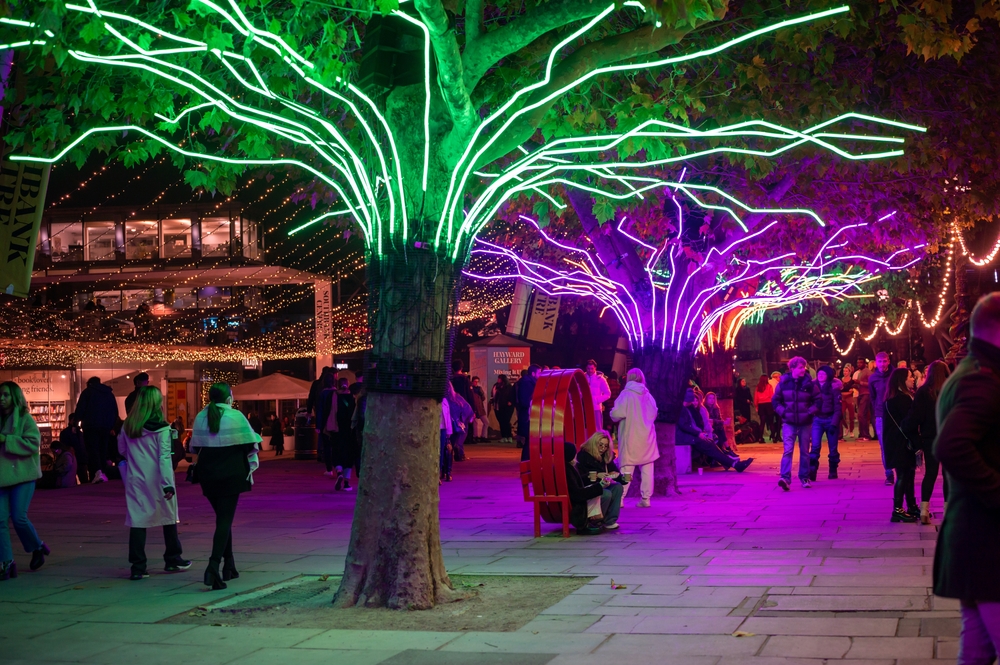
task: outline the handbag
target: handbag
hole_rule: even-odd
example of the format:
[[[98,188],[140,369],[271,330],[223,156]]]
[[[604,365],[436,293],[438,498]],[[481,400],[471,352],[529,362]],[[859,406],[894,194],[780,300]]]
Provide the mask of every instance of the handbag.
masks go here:
[[[905,433],[892,415],[888,408],[884,408],[884,413],[889,416],[895,426],[903,436],[906,442],[905,444],[907,451],[915,453],[921,448],[919,446],[913,443]]]
[[[186,481],[193,484],[198,484],[200,481],[197,470],[197,464],[190,464],[187,469],[186,476]]]

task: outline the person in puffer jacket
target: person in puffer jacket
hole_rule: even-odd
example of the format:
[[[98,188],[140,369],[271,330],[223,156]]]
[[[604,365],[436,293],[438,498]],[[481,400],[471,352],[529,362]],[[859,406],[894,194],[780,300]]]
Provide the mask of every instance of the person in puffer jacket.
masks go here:
[[[835,378],[836,372],[831,366],[822,366],[817,371],[816,385],[818,389],[815,400],[817,412],[812,424],[810,459],[810,481],[816,481],[818,472],[823,433],[827,435],[828,449],[829,479],[837,479],[840,456],[838,450],[838,438],[842,413],[842,397],[843,385],[841,381]]]
[[[815,401],[818,389],[815,383],[808,374],[805,358],[797,356],[788,361],[789,372],[781,376],[775,389],[772,401],[775,413],[781,418],[782,424],[783,455],[781,460],[779,485],[785,492],[790,490],[792,460],[796,439],[799,445],[799,479],[804,489],[810,488],[810,466],[809,459],[812,423],[817,411]]]

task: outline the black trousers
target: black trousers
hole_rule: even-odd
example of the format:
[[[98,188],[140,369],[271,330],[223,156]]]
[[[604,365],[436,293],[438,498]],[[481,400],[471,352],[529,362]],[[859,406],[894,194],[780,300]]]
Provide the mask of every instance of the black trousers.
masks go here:
[[[239,493],[229,495],[214,495],[206,497],[212,506],[216,516],[216,527],[213,539],[213,545],[210,560],[216,562],[220,562],[224,559],[233,560],[232,537],[232,529],[239,497]]]
[[[98,471],[104,471],[108,457],[107,444],[109,435],[108,431],[91,428],[84,431],[84,438],[86,450],[86,461],[91,481]]]
[[[896,469],[896,478],[894,486],[894,508],[898,509],[903,507],[904,497],[906,500],[907,508],[912,511],[918,510],[918,505],[915,498],[915,468],[907,469]]]
[[[505,407],[497,410],[497,417],[502,438],[512,438],[512,433],[511,418],[514,412],[513,407]]]
[[[147,568],[147,560],[145,552],[146,536],[146,528],[131,527],[129,535],[129,560],[133,572],[145,573]],[[168,565],[182,558],[182,549],[176,524],[162,526],[165,544],[164,562]]]
[[[716,444],[707,442],[699,438],[691,445],[693,449],[698,452],[717,462],[722,465],[724,469],[729,469],[738,460],[723,452]]]
[[[921,500],[925,502],[929,502],[932,496],[934,487],[940,470],[940,464],[928,447],[923,448],[925,472],[921,486]],[[947,474],[941,473],[943,485],[943,497],[945,502],[948,502],[949,486]]]

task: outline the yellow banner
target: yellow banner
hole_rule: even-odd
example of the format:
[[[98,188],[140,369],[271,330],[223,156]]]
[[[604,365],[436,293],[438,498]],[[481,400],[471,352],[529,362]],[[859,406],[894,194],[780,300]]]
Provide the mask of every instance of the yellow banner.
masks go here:
[[[36,245],[44,207],[46,190],[49,178],[50,166],[27,162],[11,162],[6,160],[0,163],[0,290],[10,295],[28,297]]]
[[[527,339],[544,343],[551,344],[553,341],[560,303],[560,296],[549,296],[536,289],[531,309],[530,321],[526,337]]]

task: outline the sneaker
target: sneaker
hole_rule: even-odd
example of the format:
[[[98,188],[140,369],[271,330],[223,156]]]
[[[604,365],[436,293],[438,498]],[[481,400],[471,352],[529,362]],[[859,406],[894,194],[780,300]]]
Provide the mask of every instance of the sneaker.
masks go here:
[[[788,491],[790,491],[790,487],[788,482],[784,479],[780,479],[778,482],[778,486],[783,490],[787,492]]]
[[[353,491],[353,489],[349,482],[345,479],[344,485],[342,489],[344,490],[342,491]]]
[[[917,522],[919,518],[912,515],[904,511],[900,508],[898,508],[893,511],[890,521],[894,523],[904,522],[905,523],[912,523]]]
[[[45,556],[52,554],[43,541],[40,547],[33,552],[30,564],[29,565],[29,569],[33,571],[38,570],[45,562]]]
[[[803,489],[807,489],[811,488],[811,484],[809,480],[808,479],[804,479],[801,484],[802,484]]]
[[[183,571],[189,569],[192,565],[192,561],[180,559],[173,562],[166,564],[165,568],[165,572],[176,572]]]
[[[108,482],[106,475],[102,471],[98,471],[95,475],[91,481],[91,484],[97,484],[101,483]]]
[[[838,473],[837,468],[833,467],[831,467],[829,471],[828,479],[838,479]]]
[[[893,476],[886,476],[885,483],[883,483],[887,486],[893,486],[895,481]]]
[[[149,577],[149,574],[146,572],[137,572],[133,571],[129,578],[132,581],[138,581]]]
[[[646,508],[650,507],[650,501],[646,499],[641,499],[636,505],[637,508]]]
[[[742,473],[745,469],[749,467],[754,460],[754,458],[746,458],[748,459],[735,463],[734,467],[737,472]]]
[[[818,468],[813,468],[812,470],[811,468],[809,475],[809,480],[814,483],[817,479],[818,472]]]
[[[606,524],[604,525],[604,529],[609,530],[615,530],[619,528],[619,524],[617,522],[610,524]]]

